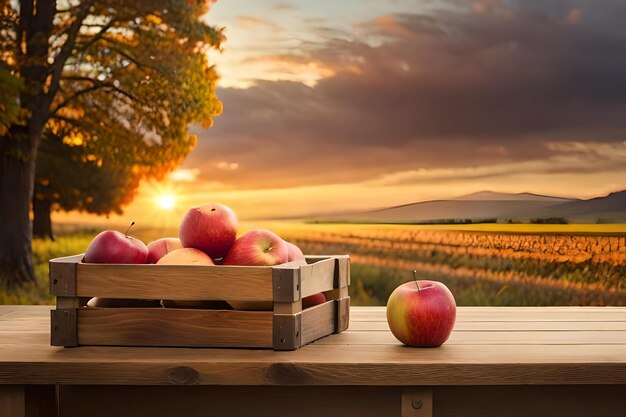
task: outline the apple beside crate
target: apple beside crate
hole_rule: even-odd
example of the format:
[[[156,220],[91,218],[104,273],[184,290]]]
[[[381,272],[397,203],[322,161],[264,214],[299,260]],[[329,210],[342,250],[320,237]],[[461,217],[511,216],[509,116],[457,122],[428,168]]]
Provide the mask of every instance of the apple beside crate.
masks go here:
[[[298,261],[276,266],[129,265],[82,263],[83,254],[50,260],[50,279],[51,293],[57,297],[56,309],[51,311],[51,345],[70,347],[84,345],[190,347],[272,348],[276,350],[293,350],[325,336],[347,329],[349,321],[350,256],[306,256],[306,262]],[[273,311],[220,310],[146,307],[87,307],[86,303],[92,297],[127,299],[195,301],[208,300],[231,300],[272,303]],[[301,299],[319,292],[324,292],[327,302],[303,310]]]

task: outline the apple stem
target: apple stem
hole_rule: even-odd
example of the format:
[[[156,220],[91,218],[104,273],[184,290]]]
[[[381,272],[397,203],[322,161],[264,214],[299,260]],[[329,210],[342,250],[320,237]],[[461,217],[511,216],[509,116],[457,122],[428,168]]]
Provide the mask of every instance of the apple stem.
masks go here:
[[[211,211],[215,211],[216,210],[214,204],[215,203],[212,203],[212,207]]]
[[[416,270],[413,270],[413,274],[414,280],[416,284],[418,291],[418,292],[421,291],[420,286],[419,288],[419,284],[417,280],[417,275]]]
[[[130,229],[134,224],[135,226],[135,221],[132,221],[128,228],[127,229],[125,233],[125,237],[128,237],[128,233]]]

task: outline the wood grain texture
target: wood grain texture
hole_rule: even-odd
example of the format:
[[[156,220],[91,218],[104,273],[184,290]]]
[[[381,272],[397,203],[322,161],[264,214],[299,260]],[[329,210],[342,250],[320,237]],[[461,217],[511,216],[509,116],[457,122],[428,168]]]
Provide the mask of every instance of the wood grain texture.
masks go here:
[[[227,347],[253,347],[270,348],[272,344],[272,312],[252,312],[221,310],[162,309],[140,308],[85,308],[78,311],[78,344],[83,345],[148,346]]]
[[[90,264],[80,263],[77,267],[77,295],[82,296],[95,296],[110,298],[164,299],[173,300],[226,300],[235,298],[241,301],[273,301],[272,280],[272,267],[171,265],[138,265]]]
[[[394,387],[341,387],[341,391],[334,387],[229,387],[209,386],[161,387],[111,387],[65,386],[61,390],[61,409],[60,417],[136,417],[140,416],[161,417],[183,416],[188,417],[295,417],[380,417],[400,415],[400,404],[398,390]]]
[[[0,385],[0,416],[5,417],[26,417],[25,387],[20,385]]]
[[[472,331],[474,332],[453,332],[446,344],[492,345],[515,345],[519,346],[548,345],[621,345],[626,347],[626,331],[582,331],[538,332],[529,331],[521,332],[510,331],[488,332]],[[331,338],[319,341],[320,344],[337,345],[394,345],[399,343],[390,332],[378,332],[349,330]]]
[[[336,260],[333,258],[328,258],[300,267],[301,295],[302,298],[309,296],[316,293],[331,290],[335,287],[335,276]]]
[[[351,326],[376,326],[367,330],[350,330],[342,334],[330,336],[291,352],[248,349],[212,349],[85,347],[67,349],[52,347],[42,334],[49,331],[49,306],[4,307],[5,314],[0,316],[0,383],[140,384],[159,385],[183,384],[186,380],[205,385],[358,385],[394,386],[438,385],[519,385],[626,384],[626,345],[622,342],[624,329],[620,327],[626,320],[626,308],[485,308],[459,307],[457,327],[449,341],[439,348],[419,349],[404,347],[398,342],[375,344],[376,340],[388,340],[389,331],[379,324],[384,321],[384,308],[351,308]],[[602,339],[596,344],[579,344],[597,336]],[[349,344],[362,337],[365,343]],[[605,333],[617,337],[603,339]]]
[[[302,318],[302,338],[301,343],[304,345],[333,333],[335,329],[337,302],[333,300],[320,305],[314,306],[301,312]]]
[[[50,311],[50,344],[53,346],[59,346],[72,347],[78,345],[78,322],[77,309],[58,309]]]
[[[50,290],[51,294],[61,296],[71,297],[76,295],[76,285],[77,265],[82,259],[84,254],[80,254],[66,257],[51,259],[49,262],[49,274]]]
[[[530,321],[524,322],[520,321],[510,322],[499,321],[497,322],[457,321],[454,327],[454,332],[470,332],[479,331],[484,332],[517,331],[521,332],[526,331],[561,332],[566,331],[626,331],[626,321],[569,321],[565,322],[537,321]],[[389,331],[389,326],[386,321],[353,321],[350,326],[350,329],[356,331]]]
[[[350,316],[350,298],[348,297],[337,299],[337,315],[336,322],[335,333],[341,333],[349,328]]]

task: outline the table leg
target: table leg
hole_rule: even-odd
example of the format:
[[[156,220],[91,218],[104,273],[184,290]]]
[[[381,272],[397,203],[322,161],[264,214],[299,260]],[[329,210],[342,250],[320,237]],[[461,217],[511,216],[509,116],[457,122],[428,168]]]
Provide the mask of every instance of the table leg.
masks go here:
[[[56,400],[56,389],[54,385],[0,385],[0,417],[56,417],[57,413]]]
[[[433,400],[432,389],[423,387],[404,387],[402,390],[402,408],[401,417],[433,417]]]

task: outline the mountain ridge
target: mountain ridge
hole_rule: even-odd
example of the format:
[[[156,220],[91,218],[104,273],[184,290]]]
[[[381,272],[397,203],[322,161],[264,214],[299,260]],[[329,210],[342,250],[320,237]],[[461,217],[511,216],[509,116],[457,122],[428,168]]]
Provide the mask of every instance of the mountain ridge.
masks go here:
[[[372,210],[323,216],[325,220],[338,221],[399,222],[412,223],[453,221],[528,221],[540,219],[563,219],[575,217],[583,218],[585,222],[615,219],[626,219],[626,189],[603,196],[585,200],[581,199],[560,197],[530,193],[502,193],[490,191],[482,191],[454,198],[422,201]]]

